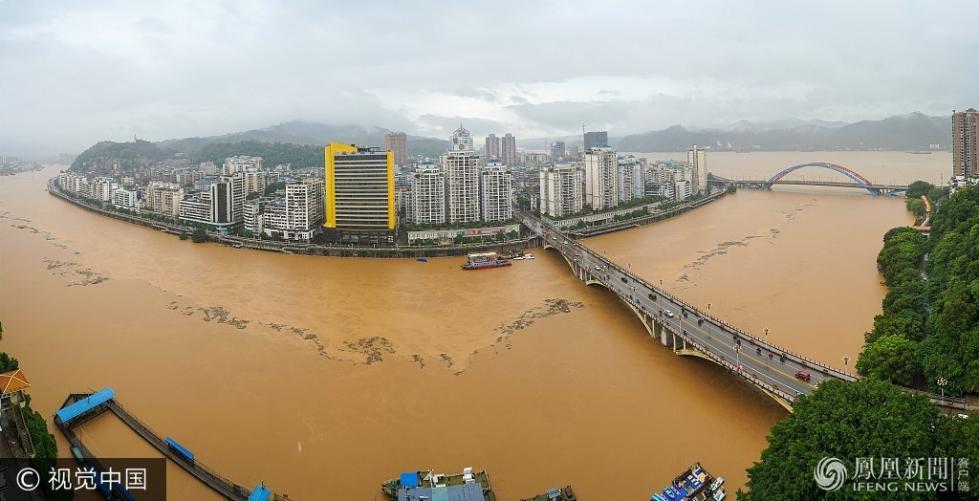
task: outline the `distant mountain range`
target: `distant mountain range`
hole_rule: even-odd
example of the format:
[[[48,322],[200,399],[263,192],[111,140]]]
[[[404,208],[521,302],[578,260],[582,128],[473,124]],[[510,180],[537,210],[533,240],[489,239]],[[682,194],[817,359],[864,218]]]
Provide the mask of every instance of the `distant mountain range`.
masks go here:
[[[852,123],[794,119],[763,123],[740,121],[726,128],[718,129],[705,129],[687,128],[677,125],[660,130],[610,139],[611,146],[621,151],[656,152],[685,150],[689,145],[698,144],[722,150],[870,150],[874,149],[895,150],[926,150],[936,143],[943,149],[948,149],[951,136],[951,117],[935,117],[916,112],[910,114],[894,116],[880,120],[868,120]]]
[[[384,146],[384,135],[390,130],[378,127],[363,127],[356,125],[331,125],[311,122],[293,121],[264,128],[215,136],[165,140],[157,143],[160,148],[186,153],[194,153],[209,145],[225,143],[238,143],[252,141],[267,143],[288,143],[302,145],[316,145],[321,146],[331,141],[337,141],[366,146]],[[407,147],[410,155],[419,155],[434,157],[448,149],[450,141],[409,135],[407,139]]]

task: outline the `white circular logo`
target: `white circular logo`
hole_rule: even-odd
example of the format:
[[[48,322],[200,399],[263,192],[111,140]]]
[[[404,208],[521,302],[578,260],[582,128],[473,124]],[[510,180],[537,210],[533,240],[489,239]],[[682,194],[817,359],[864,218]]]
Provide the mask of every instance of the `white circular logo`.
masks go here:
[[[40,482],[40,477],[37,471],[32,468],[28,467],[20,470],[17,474],[15,480],[18,487],[24,491],[34,491],[38,486]]]
[[[842,461],[834,457],[823,457],[817,464],[814,470],[814,479],[818,487],[826,491],[835,491],[841,488],[847,478],[848,473],[846,468]]]

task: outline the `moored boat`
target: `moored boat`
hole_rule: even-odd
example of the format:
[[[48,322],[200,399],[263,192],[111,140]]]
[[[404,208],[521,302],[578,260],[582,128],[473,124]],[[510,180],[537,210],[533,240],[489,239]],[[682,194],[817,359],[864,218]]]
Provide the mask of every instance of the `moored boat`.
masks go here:
[[[577,501],[577,498],[570,484],[562,488],[554,488],[548,489],[545,493],[539,494],[533,497],[520,499],[523,501]]]
[[[508,259],[501,257],[496,252],[487,252],[485,253],[476,253],[468,255],[468,261],[462,265],[462,270],[475,270],[500,267],[509,266],[512,264]]]
[[[650,498],[651,501],[677,501],[691,499],[721,501],[727,498],[723,488],[724,481],[723,477],[714,477],[704,469],[699,463],[695,464],[675,477],[673,481],[660,492],[653,493]]]

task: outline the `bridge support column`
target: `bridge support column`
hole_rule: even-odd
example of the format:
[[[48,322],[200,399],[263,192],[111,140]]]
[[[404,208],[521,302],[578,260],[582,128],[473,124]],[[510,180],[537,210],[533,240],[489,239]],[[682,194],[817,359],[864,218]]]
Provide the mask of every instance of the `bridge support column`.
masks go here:
[[[660,341],[663,346],[669,346],[669,342],[667,338],[668,332],[663,326],[660,322],[653,320],[654,332],[654,336],[659,338]]]

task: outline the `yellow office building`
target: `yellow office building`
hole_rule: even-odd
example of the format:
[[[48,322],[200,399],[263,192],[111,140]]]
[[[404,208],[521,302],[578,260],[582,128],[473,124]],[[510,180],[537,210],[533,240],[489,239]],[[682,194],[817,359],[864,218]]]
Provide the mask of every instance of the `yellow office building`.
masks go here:
[[[395,207],[394,153],[378,148],[366,148],[348,144],[332,142],[325,147],[325,228],[328,239],[351,241],[392,241],[397,222]]]

